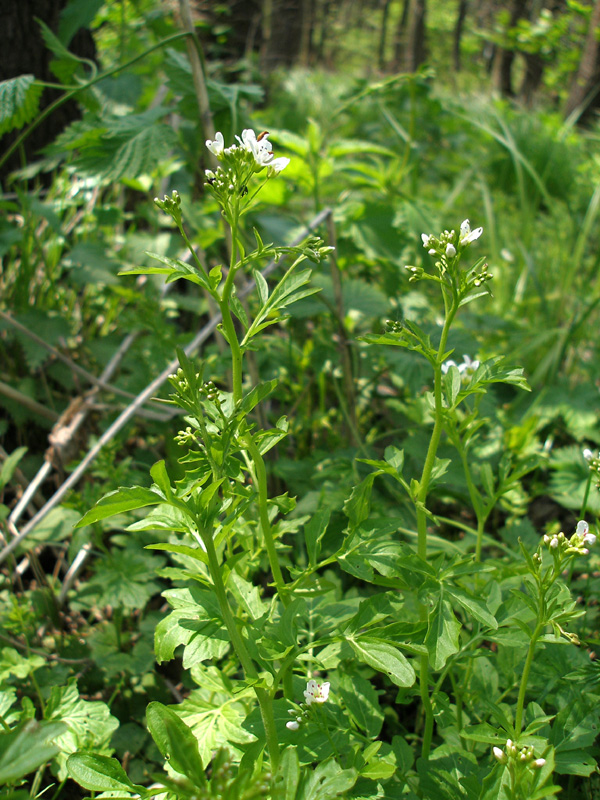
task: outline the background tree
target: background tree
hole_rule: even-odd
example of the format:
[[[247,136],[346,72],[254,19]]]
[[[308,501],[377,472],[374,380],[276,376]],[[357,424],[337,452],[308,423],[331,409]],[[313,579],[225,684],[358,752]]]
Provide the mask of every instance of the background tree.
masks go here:
[[[598,34],[600,27],[600,0],[595,0],[590,19],[588,31],[579,67],[571,88],[565,108],[565,116],[567,117],[578,111],[580,121],[585,121],[589,119],[594,111],[600,108],[600,42],[598,38]]]

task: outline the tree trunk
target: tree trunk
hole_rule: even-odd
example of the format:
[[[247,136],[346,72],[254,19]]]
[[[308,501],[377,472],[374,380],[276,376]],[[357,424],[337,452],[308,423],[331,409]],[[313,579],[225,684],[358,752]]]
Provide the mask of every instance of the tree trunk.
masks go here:
[[[425,26],[426,10],[426,0],[410,0],[407,24],[406,39],[406,45],[403,56],[403,71],[410,72],[415,72],[425,60],[426,56],[426,30]]]
[[[60,15],[68,0],[5,0],[2,12],[2,24],[0,28],[0,82],[24,74],[33,74],[37,79],[57,83],[57,78],[50,70],[50,63],[56,57],[45,47],[36,18],[40,18],[57,35]],[[29,161],[46,145],[53,141],[60,132],[72,121],[80,116],[78,104],[73,101],[63,105],[48,117],[23,143],[24,160]],[[94,41],[88,30],[79,30],[68,44],[71,51],[80,56],[93,60],[96,54]],[[4,180],[9,173],[22,166],[20,154],[16,153],[3,165],[0,175],[0,181]],[[47,90],[43,92],[41,107],[45,107],[63,93],[58,90]],[[0,149],[3,153],[22,131],[14,131],[2,137]]]
[[[527,106],[531,107],[536,92],[542,81],[544,69],[544,62],[540,55],[536,53],[524,53],[523,56],[525,60],[526,67],[519,93],[520,100]]]
[[[593,111],[600,106],[600,43],[598,39],[598,30],[600,26],[600,0],[596,0],[590,19],[589,27],[577,74],[572,84],[564,113],[566,118],[576,113],[580,122],[584,121],[590,117]]]
[[[301,19],[301,33],[299,59],[299,63],[303,66],[308,67],[311,59],[312,45],[312,37],[314,26],[314,16],[315,10],[313,0],[302,0]]]
[[[468,7],[468,0],[460,0],[454,32],[453,45],[453,60],[455,72],[460,72],[461,68],[461,55],[460,48],[463,29]]]
[[[402,8],[402,12],[399,20],[395,35],[393,59],[393,68],[398,70],[403,62],[403,55],[405,47],[405,40],[410,0],[404,0]]]
[[[492,68],[492,82],[495,89],[503,96],[510,97],[514,96],[512,84],[512,67],[515,55],[515,50],[497,47]],[[513,0],[510,15],[510,19],[506,31],[506,33],[516,25],[517,21],[525,15],[526,10],[527,0]]]
[[[378,47],[378,66],[382,72],[385,68],[385,48],[386,44],[387,28],[389,17],[390,0],[381,0],[382,12],[381,26],[380,31]]]

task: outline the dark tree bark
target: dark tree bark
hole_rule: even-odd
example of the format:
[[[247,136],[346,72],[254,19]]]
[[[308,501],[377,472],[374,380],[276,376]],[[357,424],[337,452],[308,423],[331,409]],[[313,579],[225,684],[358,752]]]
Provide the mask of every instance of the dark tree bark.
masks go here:
[[[410,72],[415,72],[424,62],[426,58],[426,29],[425,25],[426,13],[426,0],[410,0],[408,15],[406,34],[406,44],[403,55],[403,71]]]
[[[579,122],[586,122],[600,106],[600,43],[598,36],[600,25],[600,0],[595,0],[591,16],[587,35],[577,74],[572,84],[564,113],[566,117],[579,112]]]
[[[261,51],[261,66],[268,72],[277,66],[290,66],[297,62],[299,56],[302,37],[302,0],[263,0],[263,27],[262,31],[263,39]]]
[[[403,62],[403,54],[405,46],[406,29],[407,25],[410,0],[404,0],[402,8],[402,12],[399,20],[395,35],[393,61],[393,67],[398,70]]]
[[[542,81],[544,70],[544,62],[541,56],[536,53],[524,53],[523,56],[525,60],[525,71],[519,93],[520,100],[529,108],[533,102],[534,96]]]
[[[310,64],[312,52],[312,34],[313,36],[315,9],[313,0],[302,0],[301,19],[301,37],[300,44],[299,61],[302,66],[307,66]]]
[[[513,97],[514,93],[512,81],[512,67],[515,56],[515,50],[497,47],[495,54],[492,70],[492,79],[494,87],[501,95],[508,97]],[[519,19],[525,16],[526,12],[527,0],[512,0],[510,12],[510,19],[507,28],[509,30],[514,27]]]
[[[385,51],[387,35],[387,30],[389,15],[390,0],[381,0],[380,4],[382,8],[382,16],[381,23],[378,46],[378,63],[379,69],[383,71],[385,68]]]
[[[455,72],[460,72],[461,68],[461,39],[468,7],[468,0],[460,0],[459,4],[457,17],[454,31],[453,44],[453,60]]]
[[[50,71],[49,64],[55,57],[45,47],[36,18],[41,19],[56,35],[60,14],[68,0],[3,0],[2,21],[0,28],[0,82],[24,74],[33,74],[37,79],[56,83],[57,79]],[[42,123],[23,143],[24,157],[28,161],[34,158],[41,148],[53,141],[66,125],[79,116],[79,109],[75,101],[61,106]],[[95,57],[95,44],[89,31],[79,30],[69,44],[69,49],[77,55],[90,59]],[[3,166],[0,175],[1,182],[10,172],[21,166],[21,154],[15,153]],[[42,96],[42,108],[62,94],[57,90],[45,90]],[[21,132],[16,131],[1,138],[0,149],[3,153]]]

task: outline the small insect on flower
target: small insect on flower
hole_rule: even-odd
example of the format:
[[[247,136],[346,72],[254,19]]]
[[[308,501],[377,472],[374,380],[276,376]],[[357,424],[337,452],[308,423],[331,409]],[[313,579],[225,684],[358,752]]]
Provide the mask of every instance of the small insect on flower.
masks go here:
[[[263,131],[259,133],[256,138],[256,139],[259,143],[264,137],[269,135],[269,132],[267,131]]]

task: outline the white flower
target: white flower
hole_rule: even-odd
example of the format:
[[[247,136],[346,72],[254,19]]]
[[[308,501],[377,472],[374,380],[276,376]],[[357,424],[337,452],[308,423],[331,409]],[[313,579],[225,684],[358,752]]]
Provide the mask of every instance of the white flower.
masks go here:
[[[453,244],[449,243],[450,244],[447,244],[445,253],[448,258],[452,258],[457,255],[456,254],[456,249]]]
[[[236,137],[242,146],[253,155],[256,165],[261,168],[270,165],[273,161],[273,154],[271,148],[271,144],[268,140],[268,133],[260,134],[258,139],[253,129],[243,129],[241,139],[238,135]],[[278,171],[287,165],[283,165]]]
[[[576,529],[576,534],[583,538],[582,539],[584,544],[594,545],[596,541],[596,535],[589,532],[589,525],[586,521],[582,520],[578,522]]]
[[[464,246],[469,244],[479,238],[483,232],[483,228],[480,227],[471,232],[470,224],[468,218],[462,222],[460,232],[460,237],[459,241],[460,245]]]
[[[500,764],[505,764],[508,760],[505,752],[501,748],[497,747],[493,747],[492,750],[494,756]]]
[[[464,354],[463,357],[463,362],[458,367],[460,373],[471,373],[475,371],[479,366],[480,362],[477,360],[472,360],[468,355]]]
[[[592,452],[589,448],[585,448],[582,453],[583,457],[586,461],[590,461],[593,457],[593,453]]]
[[[551,549],[555,549],[558,547],[559,543],[558,539],[555,535],[551,540],[549,546]]]
[[[479,360],[472,360],[466,353],[463,357],[463,362],[457,365],[454,360],[448,360],[443,363],[441,368],[443,373],[446,374],[452,366],[457,367],[461,375],[468,376],[476,371],[480,364]]]
[[[217,158],[223,153],[224,149],[224,138],[222,132],[216,132],[214,141],[206,140],[206,146]]]
[[[304,693],[305,700],[307,705],[311,705],[313,702],[321,704],[326,702],[329,696],[330,684],[328,681],[321,684],[317,683],[313,678],[307,682],[307,687]]]
[[[297,720],[293,720],[286,723],[286,727],[290,730],[294,731],[298,730],[300,725],[298,721]]]
[[[545,766],[546,762],[547,761],[543,758],[538,758],[532,762],[532,767],[539,769],[540,769]]]
[[[428,234],[423,233],[421,234],[422,242],[424,247],[428,247],[431,236]]]
[[[280,172],[287,167],[290,162],[290,159],[285,157],[279,157],[274,159],[269,163],[268,168],[268,177],[272,177]]]

